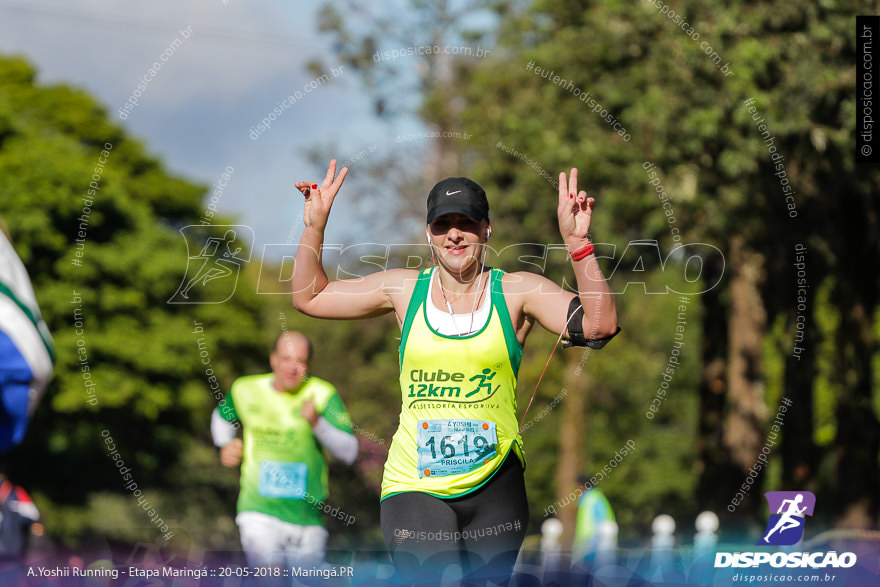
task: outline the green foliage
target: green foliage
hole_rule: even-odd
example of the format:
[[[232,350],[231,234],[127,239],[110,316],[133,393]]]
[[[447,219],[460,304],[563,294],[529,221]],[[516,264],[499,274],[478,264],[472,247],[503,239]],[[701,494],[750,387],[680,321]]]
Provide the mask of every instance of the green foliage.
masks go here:
[[[835,438],[838,425],[835,416],[838,398],[844,385],[838,379],[834,363],[834,335],[840,328],[840,310],[831,304],[830,293],[833,286],[833,279],[829,278],[816,292],[818,312],[815,319],[819,330],[817,373],[813,397],[814,423],[814,439],[817,445],[823,447],[830,445]],[[880,397],[880,389],[874,395]]]
[[[40,307],[56,341],[57,359],[54,378],[33,419],[26,440],[10,457],[12,476],[33,492],[50,536],[70,545],[100,534],[117,540],[146,541],[158,534],[124,484],[104,439],[109,436],[141,490],[149,494],[159,513],[171,528],[189,522],[186,529],[208,544],[223,535],[234,544],[234,528],[219,529],[211,520],[231,503],[230,479],[220,469],[208,433],[209,414],[216,404],[200,356],[194,321],[202,323],[216,374],[225,389],[234,377],[266,361],[260,347],[259,306],[254,287],[243,278],[235,295],[224,304],[176,305],[167,304],[186,274],[188,252],[178,227],[199,222],[205,188],[171,175],[109,119],[105,110],[84,92],[63,86],[45,87],[35,84],[35,71],[23,60],[2,58],[0,64],[0,171],[6,179],[0,187],[0,211],[31,277]],[[193,497],[186,504],[176,505],[180,495]],[[206,236],[218,231],[206,227]]]
[[[668,513],[681,520],[693,519],[698,512],[694,496],[698,472],[693,465],[693,451],[698,439],[695,424],[697,416],[701,309],[698,296],[688,296],[689,303],[683,305],[678,295],[647,295],[631,288],[618,301],[624,331],[604,349],[591,355],[586,367],[589,379],[589,397],[585,421],[587,458],[582,470],[597,472],[608,466],[612,467],[610,474],[598,486],[612,503],[621,528],[621,541],[630,542],[648,534],[652,518],[660,513]],[[637,448],[616,467],[608,461],[631,439]],[[662,375],[675,358],[679,359],[666,389]],[[682,321],[683,339],[679,349],[675,344],[676,326]],[[649,283],[666,282],[670,279],[656,272],[649,279]],[[649,412],[652,403],[657,406],[657,412]]]
[[[860,351],[839,350],[841,332],[834,319],[843,300],[863,302],[873,317],[877,289],[873,259],[878,258],[877,208],[870,195],[880,178],[875,167],[856,172],[852,155],[851,130],[855,100],[851,76],[854,53],[851,15],[858,12],[858,3],[831,4],[797,3],[784,7],[773,4],[678,2],[672,8],[690,24],[704,46],[650,3],[539,1],[500,20],[499,45],[486,60],[457,60],[455,90],[464,105],[453,125],[474,135],[461,157],[470,164],[461,172],[480,179],[490,196],[497,238],[523,242],[556,242],[555,192],[550,184],[559,171],[578,165],[581,185],[597,198],[593,240],[616,243],[619,252],[632,239],[658,239],[666,251],[675,245],[673,227],[685,242],[709,242],[727,255],[731,237],[738,236],[767,263],[756,278],[772,326],[764,342],[770,399],[779,399],[785,375],[781,357],[789,355],[795,315],[792,305],[792,245],[805,242],[810,251],[810,287],[824,292],[811,317],[821,331],[815,395],[817,441],[858,448],[856,439],[842,441],[836,421],[841,404],[834,399],[845,389],[872,389],[875,399],[880,392],[861,364],[851,363],[844,378],[840,359],[876,353],[876,339],[843,337]],[[652,426],[651,458],[638,457],[640,482],[623,483],[624,503],[682,512],[689,509],[693,476],[682,473],[698,455],[686,451],[665,463],[666,469],[655,467],[656,447],[665,445],[665,431],[659,422]],[[633,384],[642,372],[613,350],[623,345],[617,340],[603,354]],[[423,115],[427,121],[447,121],[442,96],[427,95]],[[637,488],[659,478],[687,479],[662,495],[645,493]],[[644,167],[651,161],[672,208],[671,219]],[[630,323],[628,302],[655,308],[628,295],[619,299],[624,329]],[[605,419],[591,406],[586,430],[597,433]],[[845,281],[825,281],[845,260],[850,267]],[[696,394],[699,365],[694,363],[683,379]],[[791,196],[787,201],[777,164],[781,155]],[[725,273],[753,271],[728,257]],[[635,322],[641,336],[651,317],[641,314]],[[610,122],[624,125],[632,140],[619,136]],[[877,458],[862,462],[876,479]],[[724,423],[719,419],[714,432],[697,441],[707,443]],[[608,113],[608,119],[595,112],[589,99]],[[865,228],[852,235],[853,219]],[[725,292],[720,301],[728,308],[732,298]],[[863,496],[871,492],[870,483],[859,486]],[[876,428],[877,413],[865,417]],[[590,387],[601,385],[600,378],[590,379]],[[628,411],[615,405],[615,417]],[[853,262],[864,255],[870,265]],[[836,283],[832,294],[824,283]],[[551,441],[539,445],[552,451]]]

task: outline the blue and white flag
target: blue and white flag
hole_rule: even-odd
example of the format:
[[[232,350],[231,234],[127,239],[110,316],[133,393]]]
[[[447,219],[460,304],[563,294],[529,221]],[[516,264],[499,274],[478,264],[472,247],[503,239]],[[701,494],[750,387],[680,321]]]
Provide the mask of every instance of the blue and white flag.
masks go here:
[[[54,358],[54,344],[40,313],[29,277],[23,264],[5,234],[0,230],[0,453],[7,451],[23,439],[30,418],[51,377]]]

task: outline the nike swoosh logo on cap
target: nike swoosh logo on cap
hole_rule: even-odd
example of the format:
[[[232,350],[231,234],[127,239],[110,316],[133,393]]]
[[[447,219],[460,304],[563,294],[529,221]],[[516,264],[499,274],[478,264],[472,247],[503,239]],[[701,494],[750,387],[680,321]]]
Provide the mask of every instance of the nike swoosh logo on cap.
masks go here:
[[[447,189],[446,195],[449,196],[456,194],[461,192],[463,190],[459,190],[454,192],[449,192]]]

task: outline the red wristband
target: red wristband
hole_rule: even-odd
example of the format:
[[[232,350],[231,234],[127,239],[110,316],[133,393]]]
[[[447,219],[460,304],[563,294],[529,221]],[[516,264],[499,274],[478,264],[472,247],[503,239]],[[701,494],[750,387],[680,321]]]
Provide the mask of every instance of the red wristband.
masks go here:
[[[572,261],[580,261],[588,256],[593,253],[594,249],[593,244],[588,242],[585,246],[571,253],[570,254]]]

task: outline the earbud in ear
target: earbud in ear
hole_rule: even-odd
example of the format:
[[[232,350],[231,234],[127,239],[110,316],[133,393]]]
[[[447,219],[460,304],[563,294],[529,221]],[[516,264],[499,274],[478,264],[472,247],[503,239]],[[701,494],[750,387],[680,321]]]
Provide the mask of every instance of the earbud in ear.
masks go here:
[[[485,240],[487,240],[488,241],[491,235],[491,229],[487,227],[485,235]]]

